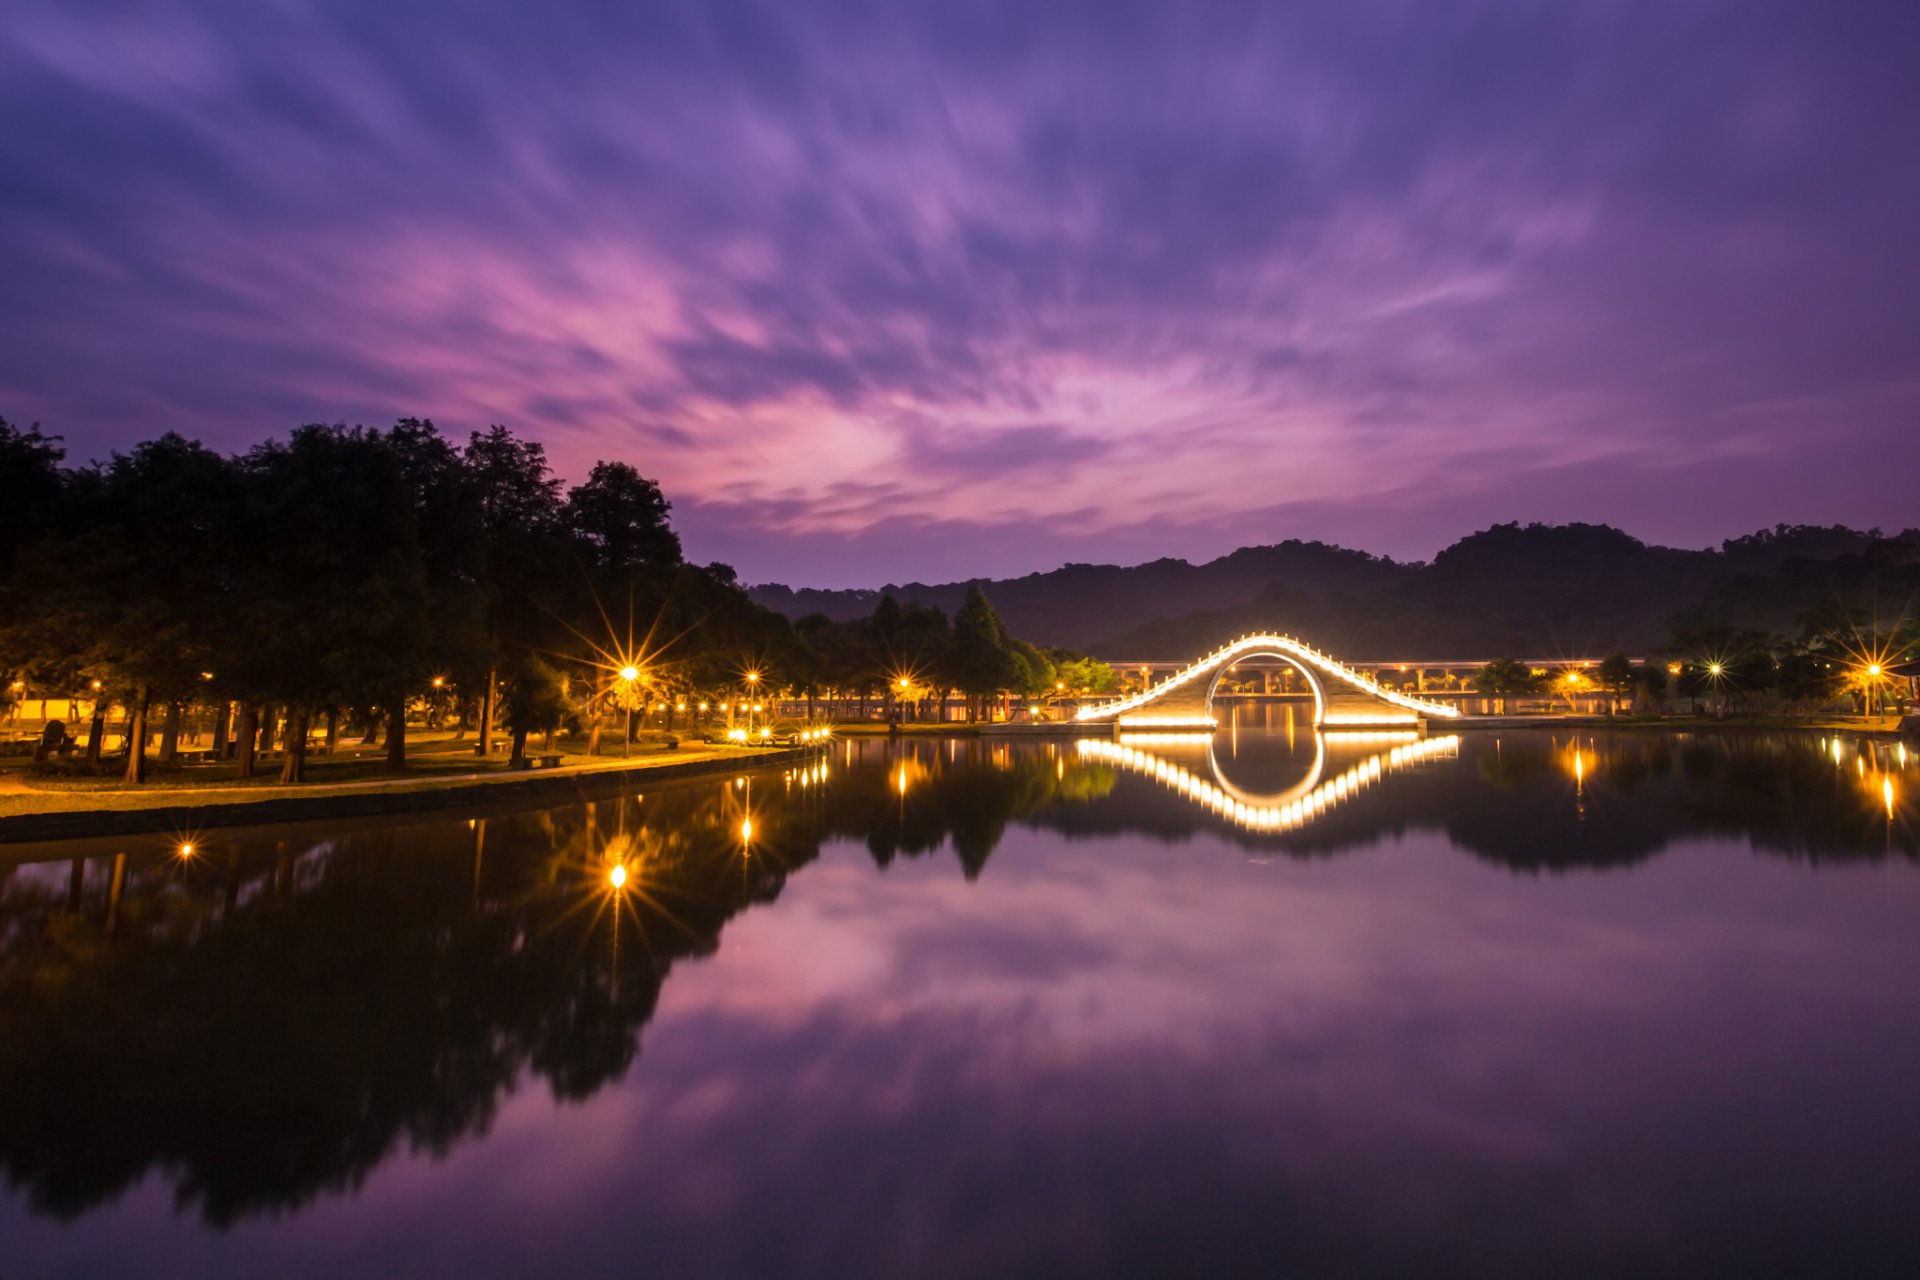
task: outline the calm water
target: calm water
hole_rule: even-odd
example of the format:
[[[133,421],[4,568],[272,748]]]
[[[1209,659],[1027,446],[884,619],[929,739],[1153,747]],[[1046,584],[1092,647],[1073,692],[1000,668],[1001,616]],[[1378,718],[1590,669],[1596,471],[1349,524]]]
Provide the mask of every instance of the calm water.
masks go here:
[[[1920,1275],[1920,757],[1856,739],[1630,735],[1328,740],[1251,719],[1208,741],[839,743],[818,768],[691,784],[551,811],[413,824],[207,835],[184,861],[158,839],[18,853],[0,870],[0,1276],[1069,1275],[1073,1274]]]

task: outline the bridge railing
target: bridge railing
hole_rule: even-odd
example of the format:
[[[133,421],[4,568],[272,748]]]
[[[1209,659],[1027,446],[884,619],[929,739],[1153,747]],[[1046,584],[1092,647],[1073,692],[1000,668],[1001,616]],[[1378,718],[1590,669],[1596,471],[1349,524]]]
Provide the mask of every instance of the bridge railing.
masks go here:
[[[1140,693],[1100,707],[1082,707],[1076,719],[1088,720],[1118,715],[1146,706],[1201,675],[1211,672],[1237,652],[1273,647],[1306,659],[1324,672],[1389,703],[1435,716],[1451,718],[1459,715],[1459,709],[1411,697],[1380,685],[1377,676],[1360,672],[1328,654],[1293,638],[1270,633],[1254,633],[1221,646]]]

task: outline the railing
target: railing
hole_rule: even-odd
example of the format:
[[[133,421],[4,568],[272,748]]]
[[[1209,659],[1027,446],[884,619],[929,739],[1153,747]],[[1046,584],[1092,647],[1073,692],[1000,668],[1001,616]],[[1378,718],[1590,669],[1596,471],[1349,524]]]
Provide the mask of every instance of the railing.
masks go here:
[[[1379,685],[1377,677],[1364,674],[1337,659],[1290,637],[1266,633],[1244,636],[1217,649],[1138,694],[1100,707],[1082,707],[1075,719],[1087,721],[1116,716],[1144,707],[1202,675],[1208,674],[1238,654],[1264,649],[1274,649],[1302,658],[1320,670],[1373,697],[1404,708],[1437,717],[1456,718],[1461,714],[1457,708],[1412,697]]]

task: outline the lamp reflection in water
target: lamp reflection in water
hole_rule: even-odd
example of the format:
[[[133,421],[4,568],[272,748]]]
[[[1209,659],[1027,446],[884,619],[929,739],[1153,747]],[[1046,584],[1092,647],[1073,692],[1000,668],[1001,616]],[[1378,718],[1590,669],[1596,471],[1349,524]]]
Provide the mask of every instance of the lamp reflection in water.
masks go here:
[[[1326,735],[1317,735],[1316,762],[1308,782],[1278,797],[1265,798],[1236,795],[1219,775],[1217,761],[1213,767],[1216,778],[1203,778],[1184,767],[1135,745],[1135,734],[1117,742],[1089,738],[1075,743],[1081,759],[1115,765],[1150,777],[1237,826],[1256,832],[1282,832],[1302,827],[1353,798],[1382,777],[1436,759],[1457,757],[1460,740],[1456,734],[1430,738],[1393,734],[1367,734],[1367,739],[1404,738],[1399,744],[1369,756],[1327,781],[1318,781],[1324,767]],[[1165,735],[1152,735],[1157,741],[1143,745],[1163,745]],[[1339,735],[1343,742],[1362,735]]]

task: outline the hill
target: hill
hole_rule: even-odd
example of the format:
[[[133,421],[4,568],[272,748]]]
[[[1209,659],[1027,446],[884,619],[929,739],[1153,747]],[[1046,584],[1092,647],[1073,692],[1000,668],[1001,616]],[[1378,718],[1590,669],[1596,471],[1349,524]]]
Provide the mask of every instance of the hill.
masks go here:
[[[1135,566],[1070,564],[1046,573],[933,585],[912,583],[877,590],[823,591],[773,585],[749,588],[754,600],[795,618],[813,613],[844,620],[869,615],[883,594],[952,612],[977,581],[987,591],[1012,633],[1039,644],[1081,649],[1112,660],[1180,659],[1255,629],[1281,629],[1355,659],[1592,656],[1617,650],[1644,653],[1665,638],[1673,626],[1715,623],[1792,633],[1800,615],[1836,600],[1877,609],[1888,619],[1920,603],[1920,528],[1892,536],[1841,527],[1781,526],[1724,542],[1717,550],[1686,550],[1647,544],[1607,525],[1502,524],[1471,534],[1441,551],[1432,561],[1411,564],[1325,543],[1294,541],[1245,548],[1201,565],[1170,558]]]

